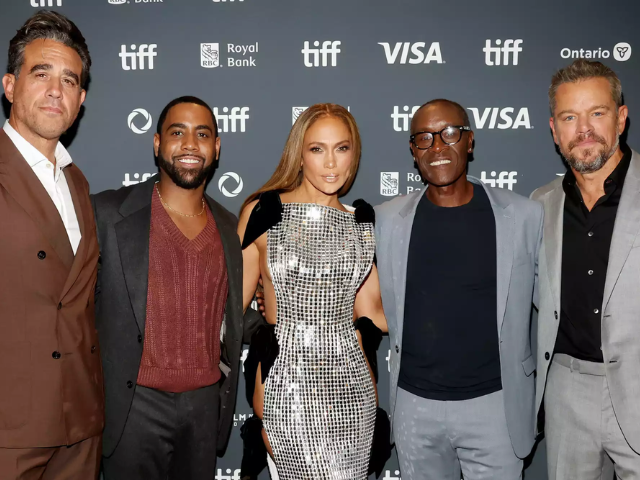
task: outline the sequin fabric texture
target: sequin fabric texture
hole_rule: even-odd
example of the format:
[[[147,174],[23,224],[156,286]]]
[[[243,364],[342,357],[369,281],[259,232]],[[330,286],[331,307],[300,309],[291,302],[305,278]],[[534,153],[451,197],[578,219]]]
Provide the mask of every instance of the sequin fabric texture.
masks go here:
[[[275,328],[280,350],[265,384],[263,424],[272,448],[280,480],[327,479],[343,480],[366,479],[376,413],[375,392],[364,356],[359,346],[353,324],[353,310],[356,292],[371,268],[375,247],[372,223],[356,223],[354,215],[334,208],[312,204],[283,203],[282,221],[270,230],[267,237],[268,261],[277,300],[277,324]]]

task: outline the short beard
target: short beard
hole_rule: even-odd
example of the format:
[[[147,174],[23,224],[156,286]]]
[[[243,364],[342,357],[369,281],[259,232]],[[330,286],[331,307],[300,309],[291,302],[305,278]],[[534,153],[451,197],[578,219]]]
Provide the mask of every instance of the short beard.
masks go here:
[[[614,154],[618,148],[619,144],[619,133],[616,131],[616,141],[611,149],[604,139],[595,133],[588,136],[584,135],[580,135],[569,143],[567,152],[560,149],[562,155],[572,169],[582,174],[586,174],[593,173],[600,170]],[[591,138],[602,145],[603,147],[599,154],[591,161],[587,161],[579,159],[574,155],[570,153],[577,144],[586,138]],[[592,155],[593,149],[584,150],[584,157],[588,157]]]
[[[181,169],[176,160],[170,162],[163,157],[161,153],[159,153],[157,158],[159,167],[161,168],[178,187],[189,190],[198,188],[207,180],[214,169],[215,165],[214,161],[208,166],[204,166],[199,170],[191,173]],[[203,157],[203,164],[206,163]]]

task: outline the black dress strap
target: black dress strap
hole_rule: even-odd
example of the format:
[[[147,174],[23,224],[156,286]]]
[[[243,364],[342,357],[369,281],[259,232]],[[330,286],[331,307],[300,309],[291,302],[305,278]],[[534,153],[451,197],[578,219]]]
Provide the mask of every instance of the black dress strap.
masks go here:
[[[353,202],[353,206],[355,210],[356,223],[371,223],[375,225],[375,212],[373,207],[368,203],[362,199],[358,199]]]
[[[275,190],[261,193],[258,201],[251,213],[245,232],[244,238],[242,244],[242,250],[250,245],[258,238],[267,231],[279,223],[282,219],[282,206],[279,194]]]

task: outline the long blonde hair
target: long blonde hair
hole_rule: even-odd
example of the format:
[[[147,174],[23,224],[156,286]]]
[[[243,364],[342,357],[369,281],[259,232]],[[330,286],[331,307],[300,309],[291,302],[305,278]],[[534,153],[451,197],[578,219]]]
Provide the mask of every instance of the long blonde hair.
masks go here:
[[[325,103],[314,105],[305,110],[297,119],[291,130],[284,148],[281,159],[272,176],[264,185],[245,200],[242,206],[241,211],[250,203],[259,197],[261,193],[269,191],[288,192],[292,191],[301,185],[303,178],[303,173],[300,168],[300,164],[302,157],[304,138],[307,131],[315,122],[322,118],[331,117],[342,120],[349,130],[352,143],[352,149],[354,156],[346,182],[338,191],[338,195],[344,195],[349,189],[353,183],[359,164],[361,152],[361,142],[359,132],[355,120],[348,110],[338,104]]]

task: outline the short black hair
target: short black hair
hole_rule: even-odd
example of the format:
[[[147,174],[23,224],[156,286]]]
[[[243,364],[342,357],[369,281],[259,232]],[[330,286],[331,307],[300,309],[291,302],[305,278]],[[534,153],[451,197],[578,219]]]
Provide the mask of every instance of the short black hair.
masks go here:
[[[217,120],[213,111],[211,107],[204,101],[197,97],[193,96],[181,96],[171,101],[165,106],[160,115],[158,119],[157,126],[157,133],[161,134],[162,127],[171,108],[177,105],[187,103],[195,104],[203,107],[207,109],[211,114],[213,120],[215,136],[216,138],[218,135],[218,131]]]
[[[434,99],[427,102],[420,106],[420,107],[416,112],[413,117],[421,110],[426,107],[436,104],[447,104],[453,107],[458,110],[461,115],[463,119],[464,126],[470,126],[470,121],[467,113],[465,109],[457,102],[442,98],[437,98],[439,99]]]
[[[28,19],[11,40],[8,53],[8,73],[13,74],[17,79],[24,62],[24,51],[26,46],[36,40],[51,40],[61,43],[77,52],[82,61],[81,88],[86,89],[88,83],[91,64],[91,57],[84,37],[78,28],[73,22],[63,15],[53,11],[40,10]]]

